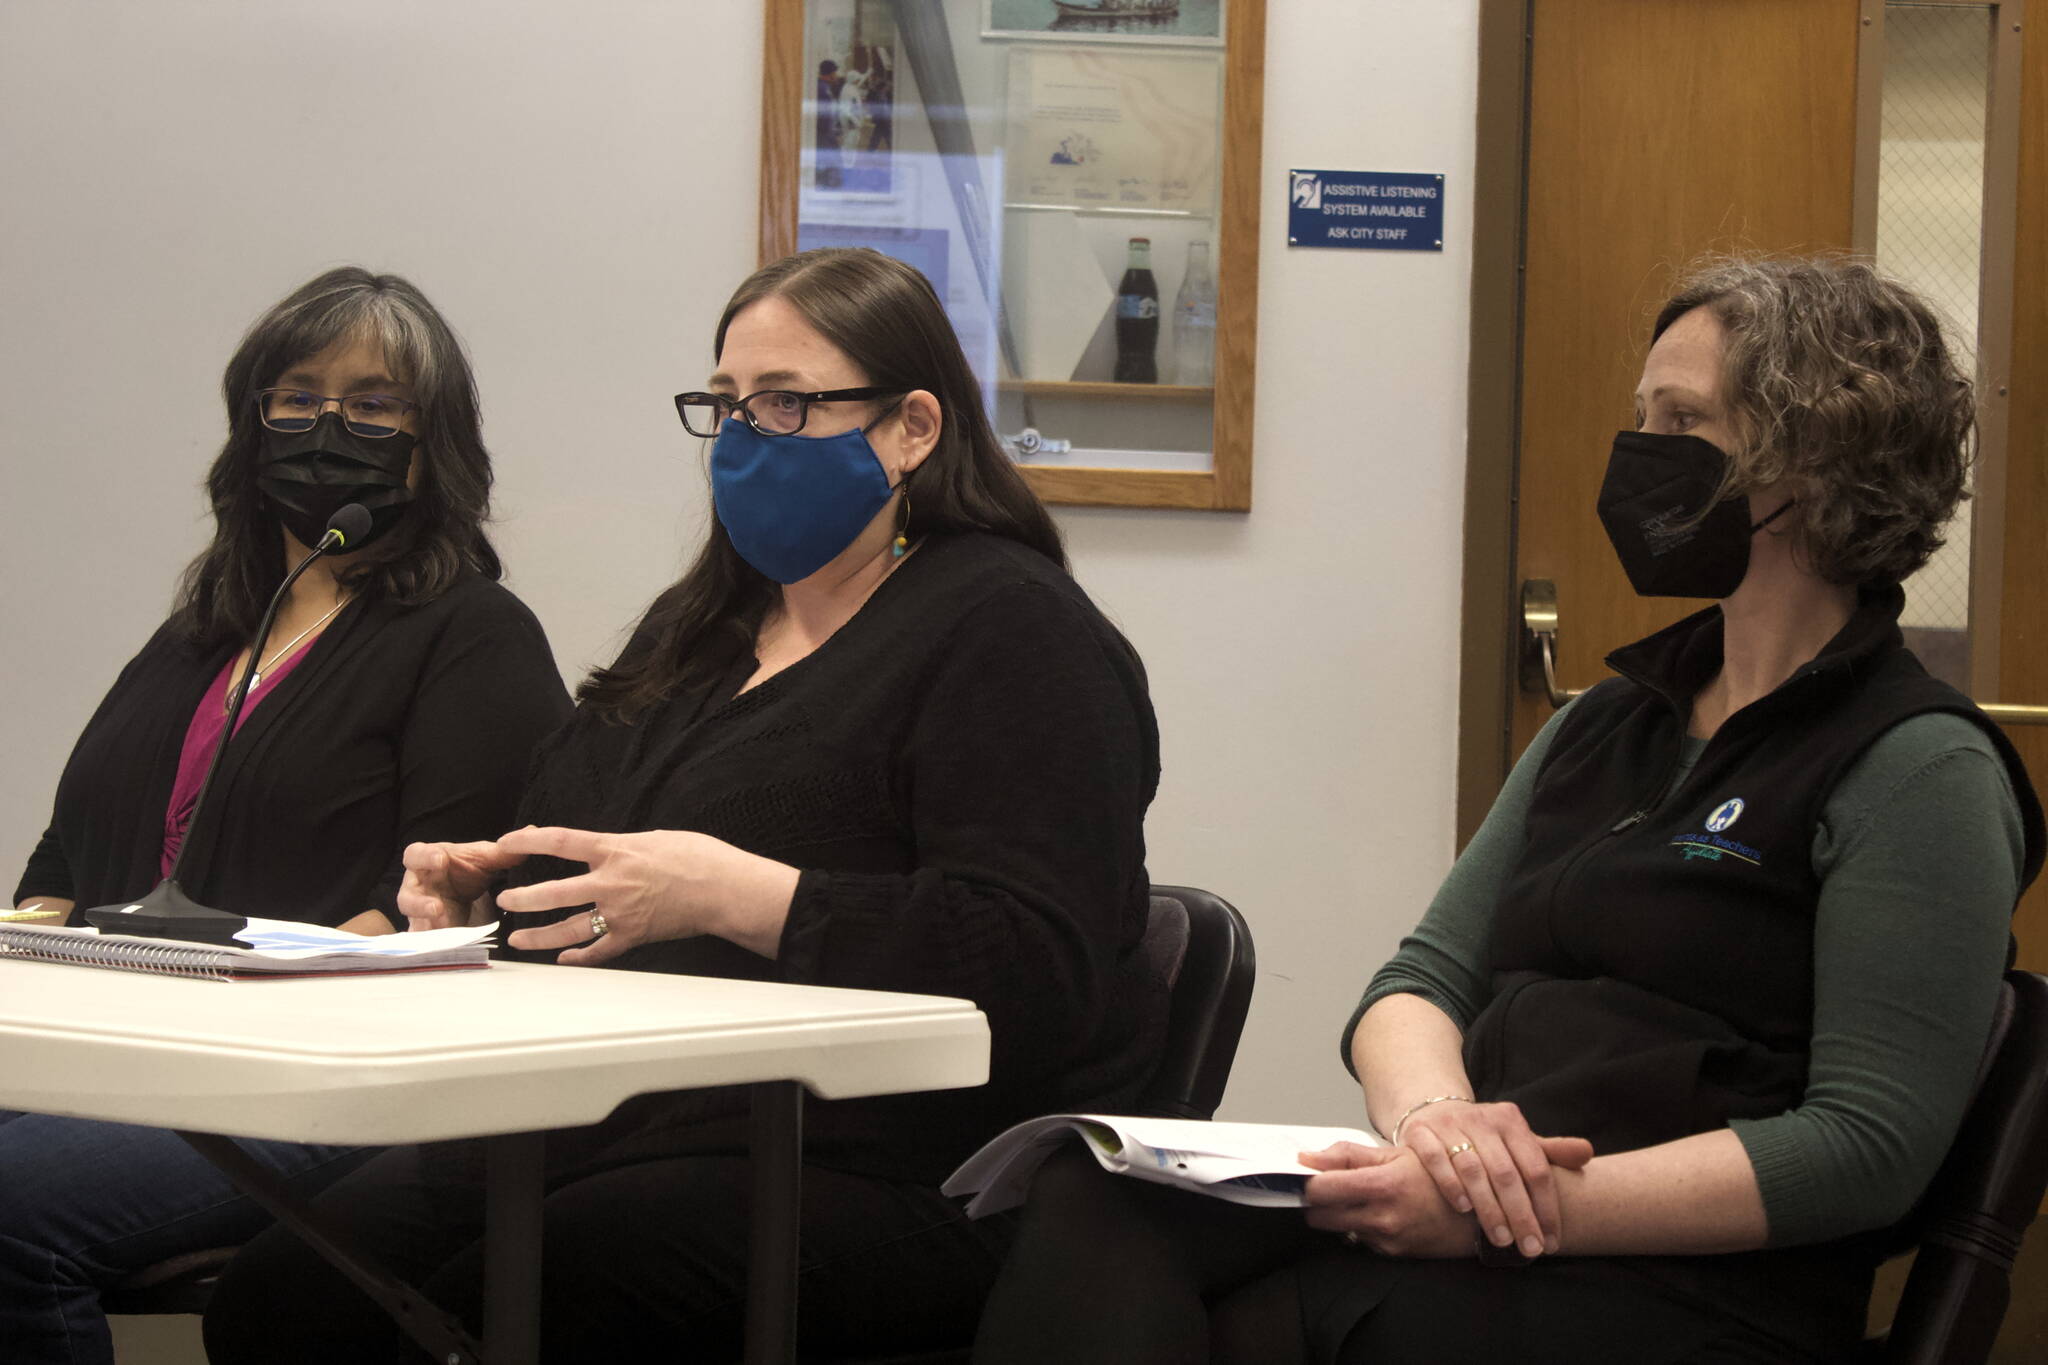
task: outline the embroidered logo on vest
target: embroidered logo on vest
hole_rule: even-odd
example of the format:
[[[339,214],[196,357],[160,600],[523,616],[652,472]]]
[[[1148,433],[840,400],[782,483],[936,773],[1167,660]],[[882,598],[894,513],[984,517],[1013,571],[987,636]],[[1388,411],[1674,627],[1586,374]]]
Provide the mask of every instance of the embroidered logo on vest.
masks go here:
[[[1699,833],[1678,836],[1671,841],[1673,846],[1683,849],[1686,859],[1703,858],[1717,861],[1725,857],[1735,858],[1754,866],[1762,866],[1763,856],[1760,850],[1717,834]]]
[[[1746,803],[1740,798],[1730,798],[1713,809],[1705,819],[1703,830],[1678,836],[1671,841],[1672,846],[1682,849],[1685,859],[1702,858],[1717,862],[1725,857],[1731,857],[1754,866],[1762,866],[1763,854],[1757,848],[1726,837],[1722,832],[1735,824],[1744,811]]]

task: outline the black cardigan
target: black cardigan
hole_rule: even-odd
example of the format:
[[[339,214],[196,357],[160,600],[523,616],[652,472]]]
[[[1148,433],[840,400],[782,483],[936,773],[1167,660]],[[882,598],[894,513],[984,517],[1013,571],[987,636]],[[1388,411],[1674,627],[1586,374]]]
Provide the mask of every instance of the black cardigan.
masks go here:
[[[545,746],[521,821],[608,831],[674,829],[704,832],[802,871],[775,962],[711,936],[646,945],[619,959],[623,967],[965,997],[987,1012],[992,1035],[992,1079],[981,1089],[810,1104],[805,1122],[808,1159],[845,1170],[933,1182],[1003,1126],[1040,1112],[1128,1108],[1155,1066],[1166,996],[1135,955],[1150,904],[1141,825],[1158,779],[1157,733],[1138,657],[1065,572],[1033,551],[990,535],[930,536],[849,622],[813,653],[744,694],[733,694],[758,665],[742,658],[716,684],[676,698],[627,727],[583,713]],[[701,1092],[632,1103],[585,1143],[561,1144],[603,1162],[738,1146],[738,1096]],[[535,858],[516,871],[522,885],[581,870],[582,865]],[[506,917],[531,924],[558,915]]]
[[[540,626],[528,608],[498,583],[470,574],[437,599],[416,607],[360,599],[343,608],[294,669],[245,718],[187,835],[190,848],[181,880],[195,900],[237,913],[337,924],[374,907],[404,927],[395,907],[402,849],[408,841],[489,839],[508,829],[534,746],[569,715],[569,703]],[[159,881],[165,814],[193,710],[237,647],[196,648],[175,619],[166,622],[123,670],[80,736],[59,782],[52,818],[17,887],[14,903],[41,895],[70,898],[80,910],[141,896]]]

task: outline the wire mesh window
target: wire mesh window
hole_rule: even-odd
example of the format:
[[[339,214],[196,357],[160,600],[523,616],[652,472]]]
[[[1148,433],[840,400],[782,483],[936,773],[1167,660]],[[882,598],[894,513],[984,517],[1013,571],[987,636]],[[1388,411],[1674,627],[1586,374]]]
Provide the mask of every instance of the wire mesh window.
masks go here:
[[[1990,92],[1994,5],[1895,2],[1886,4],[1876,252],[1882,267],[1911,283],[1940,308],[1952,329],[1949,339],[1968,370],[1976,357],[1982,256],[1986,134]],[[1906,625],[1932,671],[1966,687],[1970,611],[1971,505],[1966,502],[1948,531],[1947,544],[1907,585]]]

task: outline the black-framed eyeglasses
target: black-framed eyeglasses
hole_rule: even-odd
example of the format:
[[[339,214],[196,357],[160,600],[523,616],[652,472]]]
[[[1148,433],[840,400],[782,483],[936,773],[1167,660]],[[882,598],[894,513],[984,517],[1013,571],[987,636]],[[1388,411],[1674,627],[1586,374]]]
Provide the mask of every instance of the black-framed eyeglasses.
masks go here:
[[[354,434],[368,438],[386,438],[399,432],[404,415],[420,406],[415,402],[384,394],[357,394],[341,397],[325,396],[290,388],[270,388],[257,393],[258,414],[264,426],[277,432],[294,433],[310,430],[329,404],[338,405],[345,427]]]
[[[737,399],[709,392],[691,392],[675,395],[676,408],[686,430],[699,437],[715,437],[726,417],[736,415],[761,434],[784,435],[800,432],[806,424],[811,403],[865,400],[908,392],[904,389],[871,386],[805,393],[785,390],[765,390]]]

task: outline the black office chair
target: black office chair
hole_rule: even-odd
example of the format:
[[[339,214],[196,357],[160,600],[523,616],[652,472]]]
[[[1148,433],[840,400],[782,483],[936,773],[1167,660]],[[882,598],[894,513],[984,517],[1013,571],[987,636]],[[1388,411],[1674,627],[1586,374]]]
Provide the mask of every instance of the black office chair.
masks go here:
[[[221,1247],[181,1254],[145,1267],[102,1296],[102,1310],[109,1315],[202,1314],[220,1274],[239,1247]]]
[[[1208,1120],[1220,1103],[1249,1008],[1257,963],[1249,930],[1239,911],[1215,894],[1192,887],[1154,885],[1143,952],[1154,974],[1168,985],[1169,999],[1168,1025],[1160,1064],[1135,1109],[1143,1114]],[[969,1345],[882,1356],[805,1358],[815,1365],[966,1365]]]
[[[1256,964],[1249,929],[1233,906],[1209,892],[1189,887],[1154,886],[1143,950],[1148,966],[1169,988],[1169,1022],[1161,1062],[1138,1107],[1142,1113],[1207,1119],[1220,1102],[1248,1010]],[[194,1314],[203,1312],[218,1275],[237,1249],[229,1246],[167,1258],[136,1273],[103,1297],[103,1309],[110,1315]],[[965,1349],[876,1361],[872,1365],[936,1365],[966,1358]]]
[[[1989,1357],[2009,1303],[2011,1274],[2024,1234],[2037,1216],[2048,1185],[2048,978],[2022,971],[2008,971],[1977,1089],[1954,1144],[1914,1214],[1900,1226],[1907,1245],[1918,1252],[1888,1333],[1865,1343],[1856,1360],[1874,1365],[1978,1365]]]
[[[1238,910],[1213,893],[1190,887],[1154,885],[1143,950],[1150,967],[1169,989],[1169,1016],[1161,1060],[1138,1105],[1142,1113],[1196,1119],[1209,1119],[1220,1103],[1248,1011],[1257,964],[1249,930]]]

